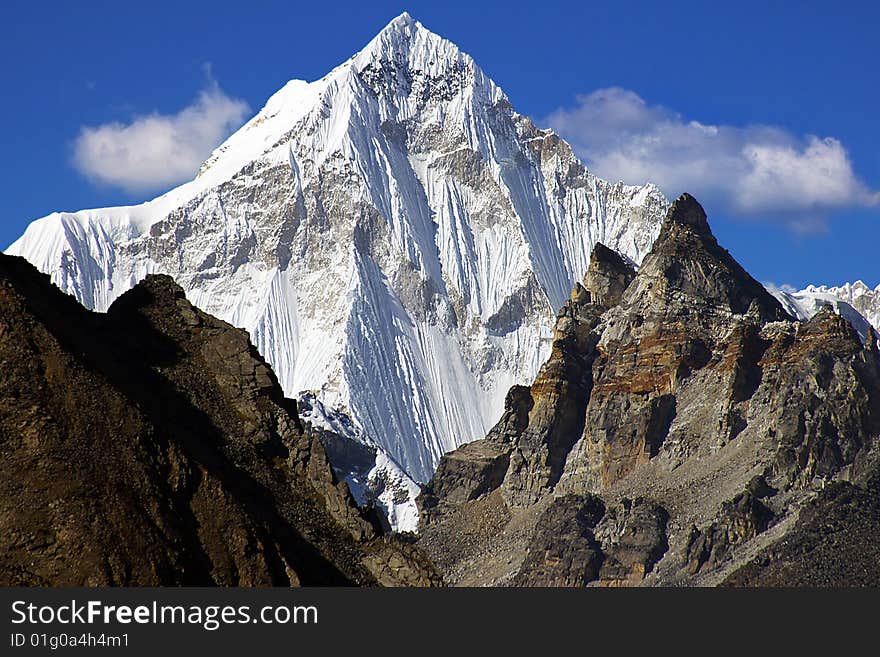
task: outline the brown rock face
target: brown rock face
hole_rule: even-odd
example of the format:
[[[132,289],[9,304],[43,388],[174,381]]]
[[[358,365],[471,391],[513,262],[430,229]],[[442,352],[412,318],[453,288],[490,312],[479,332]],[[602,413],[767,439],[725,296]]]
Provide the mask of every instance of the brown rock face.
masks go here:
[[[429,584],[440,582],[429,561],[416,549],[383,535],[377,525],[359,513],[346,487],[336,482],[318,437],[300,425],[294,402],[284,398],[274,374],[252,346],[246,333],[203,313],[187,302],[181,289],[167,276],[151,276],[119,299],[105,315],[91,313],[56,288],[24,260],[0,255],[0,583],[7,585],[191,585]]]
[[[833,482],[801,511],[795,527],[780,540],[761,552],[751,561],[731,574],[723,583],[727,586],[755,586],[768,587],[791,586],[831,587],[880,586],[880,544],[877,539],[880,534],[880,490],[872,486],[860,486],[845,482]]]
[[[865,347],[847,321],[825,308],[808,322],[799,323],[715,241],[701,206],[687,194],[672,205],[655,245],[633,278],[626,273],[625,263],[597,248],[585,279],[558,316],[551,356],[530,389],[532,402],[524,429],[510,432],[494,448],[509,455],[508,471],[493,470],[494,492],[485,484],[480,495],[501,496],[511,520],[485,540],[483,552],[509,561],[509,580],[494,570],[494,581],[531,584],[571,581],[568,575],[549,575],[546,564],[535,570],[534,549],[563,563],[587,563],[583,555],[569,560],[563,538],[549,546],[541,522],[568,523],[554,532],[602,552],[591,563],[601,563],[597,584],[718,584],[737,566],[791,529],[799,512],[829,480],[850,477],[877,445],[880,434],[880,359],[873,339]],[[561,514],[554,499],[600,494],[609,510],[588,536],[574,514]],[[433,546],[431,535],[453,521],[461,507],[438,496],[422,541]],[[472,555],[453,563],[453,570],[473,583],[488,562]],[[441,466],[428,488],[441,491],[447,473]],[[468,452],[459,450],[446,458],[468,460]],[[526,563],[538,576],[516,575]],[[467,447],[475,453],[483,449],[476,442]],[[544,509],[557,509],[542,521]],[[635,533],[621,529],[629,522]]]
[[[591,255],[590,263],[584,279],[582,288],[589,293],[591,301],[607,308],[617,306],[625,290],[636,275],[635,268],[614,251],[606,247],[602,243],[597,243]]]
[[[532,407],[528,414],[528,423],[509,445],[509,464],[502,486],[503,495],[509,505],[531,504],[557,483],[562,474],[566,457],[572,446],[575,438],[583,429],[583,410],[590,395],[592,363],[596,356],[595,346],[596,336],[593,330],[599,318],[597,306],[569,301],[558,318],[554,332],[554,340],[550,358],[541,369],[530,389]]]
[[[612,505],[596,529],[596,535],[601,541],[604,552],[607,556],[600,572],[600,584],[607,586],[623,586],[637,583],[644,579],[668,549],[667,534],[668,513],[663,507],[643,499],[630,500],[625,498],[618,503]]]
[[[719,246],[710,232],[703,209],[687,194],[673,203],[656,243],[638,275],[622,295],[619,306],[608,314],[606,327],[597,345],[602,354],[601,367],[595,372],[593,390],[587,409],[584,433],[568,464],[575,479],[584,478],[588,487],[609,487],[658,454],[677,416],[681,389],[698,381],[700,387],[714,391],[717,400],[725,399],[733,388],[742,389],[742,381],[754,364],[742,360],[744,350],[755,356],[756,347],[747,341],[755,329],[731,320],[737,315],[745,315],[750,309],[757,322],[787,318],[783,308]],[[723,441],[730,433],[730,413],[737,413],[735,397],[730,397],[727,407],[702,420],[718,431],[717,442]],[[721,342],[736,324],[737,334],[734,340]]]
[[[710,568],[723,562],[729,555],[733,548],[754,538],[768,527],[773,518],[773,512],[749,492],[745,492],[723,505],[718,518],[708,527],[703,530],[694,529],[687,547],[688,570],[691,574],[695,574],[706,568]]]
[[[553,336],[554,340],[550,357],[530,388],[530,403],[525,421],[519,430],[508,434],[508,467],[502,489],[505,500],[514,506],[533,503],[554,486],[562,475],[565,460],[577,435],[583,430],[585,408],[592,389],[592,366],[598,354],[595,347],[599,335],[594,331],[605,309],[616,303],[635,274],[634,269],[617,254],[598,243],[591,257],[590,265],[583,284],[575,284],[570,299],[558,314]]]
[[[604,503],[596,496],[581,497],[572,495],[556,499],[544,512],[539,519],[536,531],[530,542],[525,560],[514,580],[516,586],[583,586],[597,579],[604,557],[600,546],[593,533],[594,528],[605,512]]]

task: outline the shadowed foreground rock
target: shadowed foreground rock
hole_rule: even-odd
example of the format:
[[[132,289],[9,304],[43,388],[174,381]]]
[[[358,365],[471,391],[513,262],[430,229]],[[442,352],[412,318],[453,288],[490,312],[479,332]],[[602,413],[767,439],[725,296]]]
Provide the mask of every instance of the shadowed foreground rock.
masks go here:
[[[250,343],[247,334],[194,308],[180,288],[167,276],[151,276],[118,299],[106,315],[88,312],[22,259],[0,254],[0,585],[430,585],[440,581],[428,560],[415,548],[383,534],[376,521],[358,512],[346,486],[337,484],[318,437],[300,425],[294,402],[284,398],[274,374]]]
[[[880,580],[877,494],[878,467],[870,457],[880,436],[880,360],[873,333],[864,345],[853,327],[827,307],[803,324],[795,319],[715,241],[701,205],[685,194],[671,206],[658,237],[638,272],[606,248],[597,246],[582,285],[578,283],[557,318],[551,355],[531,386],[513,390],[502,421],[484,439],[446,455],[419,500],[422,511],[421,544],[453,584],[608,585],[821,584],[871,583]],[[449,542],[452,528],[473,527],[483,516],[496,519],[490,531],[471,533],[466,551]],[[586,523],[573,501],[600,497],[605,514],[593,524]],[[490,454],[492,477],[484,475]]]
[[[802,511],[794,528],[782,540],[763,551],[751,562],[733,573],[724,583],[729,586],[760,586],[767,587],[790,586],[880,586],[880,490],[875,486],[863,487],[844,482],[836,482],[831,484]]]

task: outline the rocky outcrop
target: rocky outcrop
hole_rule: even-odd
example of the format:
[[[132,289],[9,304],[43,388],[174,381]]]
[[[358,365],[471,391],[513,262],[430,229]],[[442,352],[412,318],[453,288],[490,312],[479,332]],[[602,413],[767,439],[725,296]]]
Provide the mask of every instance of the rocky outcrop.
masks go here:
[[[596,530],[596,535],[601,542],[603,551],[607,556],[600,572],[600,578],[603,585],[612,586],[620,586],[642,581],[668,549],[667,532],[668,512],[662,507],[643,499],[630,500],[625,498],[611,507]]]
[[[5,585],[426,585],[440,581],[428,559],[416,548],[383,534],[376,519],[359,512],[347,488],[336,480],[318,435],[300,423],[295,403],[283,395],[275,375],[250,342],[247,334],[191,306],[179,285],[167,276],[150,276],[118,299],[105,315],[88,312],[22,259],[0,255],[0,580]]]
[[[599,321],[600,311],[596,305],[580,303],[570,298],[559,315],[554,328],[552,350],[548,360],[541,369],[530,389],[532,405],[528,415],[528,422],[520,433],[510,443],[509,464],[502,485],[502,491],[506,501],[512,505],[528,504],[535,501],[558,482],[562,474],[566,458],[576,437],[583,429],[583,410],[589,398],[592,385],[591,367],[596,356],[595,345],[597,336],[593,330]]]
[[[768,587],[791,586],[830,587],[880,586],[880,490],[841,481],[832,483],[802,510],[793,529],[782,538],[728,577],[724,583],[729,586],[757,586]]]
[[[679,413],[679,401],[694,383],[711,405],[695,410],[693,420],[717,430],[715,444],[729,439],[738,408],[753,363],[743,361],[743,351],[751,356],[760,355],[749,339],[755,331],[748,323],[786,319],[784,309],[719,246],[710,232],[703,209],[687,194],[673,204],[654,247],[636,277],[621,297],[620,304],[605,316],[605,328],[596,344],[604,357],[596,371],[582,436],[567,466],[576,485],[598,488],[610,486],[659,454],[666,439],[687,440],[691,432],[672,433],[672,425]],[[698,427],[704,443],[709,436],[705,426]],[[733,329],[732,339],[724,340]]]
[[[864,343],[847,320],[825,307],[804,323],[796,320],[716,242],[701,206],[687,194],[671,206],[656,242],[634,278],[627,273],[627,263],[597,247],[583,285],[577,285],[557,318],[552,354],[529,390],[532,403],[523,429],[494,444],[510,455],[506,473],[492,472],[496,490],[484,485],[471,503],[490,498],[502,501],[509,520],[488,537],[481,552],[509,561],[509,580],[495,571],[493,580],[524,584],[572,581],[568,570],[550,572],[545,563],[586,564],[584,555],[568,558],[563,538],[554,544],[541,528],[543,522],[561,523],[555,499],[599,494],[608,510],[597,526],[584,528],[569,512],[566,529],[555,532],[596,553],[601,565],[593,584],[718,584],[763,547],[781,539],[828,482],[846,477],[877,445],[880,432],[880,361],[874,339]],[[433,501],[435,512],[422,540],[432,547],[432,534],[454,521],[461,507],[439,495]],[[474,549],[468,557],[453,562],[453,570],[473,583],[486,563]],[[455,452],[445,457],[464,472],[469,453]],[[447,471],[440,468],[428,488],[442,491]],[[485,448],[476,442],[469,446],[474,454]]]
[[[584,429],[584,410],[590,397],[593,384],[593,364],[600,353],[595,349],[600,335],[595,331],[604,311],[618,302],[623,291],[635,275],[635,269],[620,256],[603,245],[597,244],[592,254],[588,271],[582,283],[574,286],[570,297],[558,314],[554,327],[551,354],[530,388],[530,403],[527,416],[518,431],[506,432],[509,467],[504,475],[502,490],[507,503],[514,506],[533,503],[556,485],[562,475],[565,460],[577,436]]]
[[[772,468],[780,486],[803,485],[814,479],[829,480],[855,460],[858,454],[872,447],[880,430],[880,372],[876,350],[863,346],[853,326],[826,307],[806,323],[796,325],[794,335],[785,332],[777,336],[760,362],[764,372],[764,383],[757,393],[763,406],[766,430],[773,434],[775,451]]]
[[[443,474],[426,487],[421,495],[424,513],[423,523],[430,523],[431,513],[434,505],[441,500],[446,503],[456,504],[475,499],[497,488],[501,483],[508,469],[510,452],[504,445],[499,445],[489,441],[477,441],[461,448],[443,458],[441,466]]]
[[[635,267],[616,252],[597,242],[592,252],[589,266],[585,275],[582,288],[590,295],[589,300],[606,308],[614,307],[619,303],[624,292],[636,275]]]
[[[695,574],[706,568],[712,568],[723,562],[729,555],[733,548],[754,538],[768,527],[773,518],[773,512],[750,492],[745,492],[723,505],[718,518],[708,527],[703,530],[694,528],[686,549],[689,573]]]
[[[514,584],[520,586],[583,586],[598,579],[604,556],[602,550],[593,533],[596,523],[605,515],[605,507],[601,499],[595,496],[582,497],[573,495],[557,499],[546,509],[539,519],[535,533],[530,542],[525,560],[514,580]]]
[[[485,439],[468,444],[443,456],[438,467],[437,473],[423,489],[418,499],[421,526],[428,526],[435,517],[442,516],[447,509],[466,501],[474,500],[499,487],[508,471],[511,451],[528,426],[530,413],[534,406],[531,389],[524,386],[513,386],[506,395],[504,412],[500,420]]]

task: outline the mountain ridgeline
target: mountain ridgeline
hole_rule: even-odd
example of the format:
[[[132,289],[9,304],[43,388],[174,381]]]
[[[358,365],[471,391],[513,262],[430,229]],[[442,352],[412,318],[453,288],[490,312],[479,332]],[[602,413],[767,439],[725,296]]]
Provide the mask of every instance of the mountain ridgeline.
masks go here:
[[[422,483],[432,476],[441,455],[465,442],[483,437],[502,411],[504,395],[511,384],[531,381],[546,354],[553,313],[586,269],[593,246],[599,241],[639,263],[655,238],[667,203],[657,187],[607,183],[586,170],[563,140],[515,111],[504,93],[467,54],[404,14],[392,21],[365,48],[317,82],[291,81],[270,98],[264,108],[212,154],[194,180],[140,206],[56,213],[34,222],[8,252],[25,257],[88,308],[101,311],[150,272],[171,275],[197,307],[249,332],[258,350],[277,372],[284,394],[316,400],[343,425],[356,427],[381,461]],[[398,529],[415,529],[415,507],[389,516],[410,519]],[[401,491],[410,485],[395,472]],[[399,503],[385,496],[386,508]]]
[[[880,417],[880,364],[874,327],[880,323],[880,292],[862,284],[767,291],[714,239],[702,206],[687,194],[670,204],[656,186],[609,183],[586,169],[563,139],[516,112],[503,91],[463,51],[402,13],[359,52],[317,81],[291,80],[206,160],[195,179],[141,205],[55,213],[33,222],[0,260],[0,584],[105,584],[695,585],[880,584],[880,476],[876,462]]]
[[[880,471],[876,459],[880,433],[880,357],[872,329],[865,344],[849,322],[827,306],[806,322],[797,321],[714,240],[701,205],[686,194],[671,206],[657,240],[637,272],[610,250],[597,247],[582,285],[578,283],[557,317],[551,354],[531,386],[511,388],[503,417],[486,437],[447,454],[418,500],[421,512],[420,545],[431,555],[449,583],[473,585],[711,585],[880,585],[877,539],[880,535]]]
[[[151,275],[115,301],[106,314],[93,313],[62,292],[25,260],[0,254],[0,585],[61,586],[134,585],[429,585],[441,582],[427,559],[416,549],[386,534],[377,515],[359,512],[346,486],[336,480],[317,434],[299,421],[295,402],[284,397],[276,377],[243,332],[200,311],[187,301],[181,288],[167,276]]]
[[[711,585],[878,585],[880,520],[880,355],[873,329],[864,342],[850,323],[827,306],[806,322],[796,320],[715,241],[700,205],[686,194],[673,204],[640,270],[602,244],[596,246],[582,283],[576,283],[556,319],[551,353],[531,385],[510,388],[502,417],[486,437],[447,453],[417,500],[421,517],[418,537],[392,535],[377,508],[361,510],[325,450],[342,463],[372,459],[366,446],[304,422],[245,332],[198,310],[169,276],[151,275],[115,301],[105,314],[88,311],[21,258],[0,255],[0,582],[9,585],[482,585],[550,586]]]

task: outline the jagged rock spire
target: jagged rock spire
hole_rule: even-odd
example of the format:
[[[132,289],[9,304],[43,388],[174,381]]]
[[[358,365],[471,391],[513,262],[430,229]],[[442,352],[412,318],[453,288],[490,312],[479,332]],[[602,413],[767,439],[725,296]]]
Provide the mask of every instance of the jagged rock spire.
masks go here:
[[[687,193],[684,193],[675,200],[668,210],[664,223],[664,228],[670,225],[674,225],[688,226],[699,232],[711,234],[705,211],[701,205],[694,197]]]
[[[758,311],[762,320],[791,319],[780,303],[734,259],[728,251],[720,246],[712,233],[704,209],[691,194],[682,194],[671,206],[664,220],[660,233],[644,263],[628,296],[630,303],[639,302],[666,314],[668,304],[679,305],[682,311],[693,310],[693,303],[722,309],[738,314],[745,314],[751,308]]]
[[[618,303],[626,288],[636,275],[635,268],[617,253],[597,241],[592,253],[589,267],[585,275],[583,286],[590,294],[593,302],[608,307],[612,307]]]

